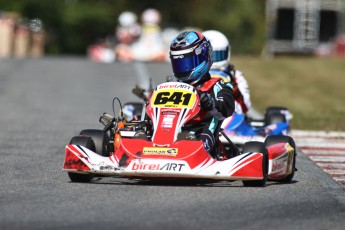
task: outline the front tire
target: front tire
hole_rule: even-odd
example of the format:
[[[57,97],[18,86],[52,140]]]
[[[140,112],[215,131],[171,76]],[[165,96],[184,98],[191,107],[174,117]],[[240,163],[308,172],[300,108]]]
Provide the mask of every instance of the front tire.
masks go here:
[[[85,129],[87,130],[82,130],[80,133],[81,136],[86,136],[91,137],[94,143],[95,147],[95,152],[102,156],[109,156],[109,152],[108,152],[107,148],[109,141],[109,137],[107,133],[102,130],[94,129]]]
[[[286,178],[277,180],[280,182],[286,183],[290,183],[292,180],[294,176],[296,169],[296,145],[294,141],[290,136],[280,135],[271,135],[266,138],[264,144],[265,142],[266,147],[279,143],[289,143],[289,144],[294,150],[293,160],[292,165],[292,173],[288,175],[287,176]]]
[[[93,151],[95,151],[95,145],[91,137],[81,136],[76,136],[72,138],[69,144],[78,145],[85,147]],[[84,183],[89,182],[93,179],[94,175],[92,174],[82,174],[78,173],[68,172],[68,175],[71,181],[73,182],[77,182]]]
[[[244,186],[253,187],[264,187],[266,184],[268,177],[268,154],[267,149],[264,143],[255,141],[249,141],[251,142],[246,142],[243,147],[243,153],[246,152],[259,152],[263,154],[262,168],[263,172],[263,179],[259,180],[246,180],[242,181]]]

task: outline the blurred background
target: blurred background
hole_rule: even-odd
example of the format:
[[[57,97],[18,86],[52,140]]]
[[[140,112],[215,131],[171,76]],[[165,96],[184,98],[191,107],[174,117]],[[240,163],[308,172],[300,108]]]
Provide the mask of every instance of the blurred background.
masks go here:
[[[231,44],[231,62],[244,73],[250,86],[252,102],[261,113],[269,105],[284,105],[290,108],[294,115],[294,127],[306,129],[345,130],[343,119],[345,112],[344,100],[345,70],[345,0],[219,0],[215,1],[201,0],[96,0],[0,0],[0,58],[29,59],[47,56],[76,56],[103,63],[141,61],[168,62],[168,47],[174,36],[183,30],[193,29],[201,31],[210,30],[219,30],[227,36]]]
[[[181,29],[189,26],[201,28],[201,29],[212,28],[218,29],[227,34],[233,33],[232,40],[236,46],[235,51],[250,53],[260,53],[265,40],[265,7],[266,1],[262,0],[229,1],[225,0],[214,1],[211,8],[210,2],[206,0],[191,0],[177,1],[169,0],[165,1],[143,0],[139,1],[131,0],[48,0],[18,0],[14,1],[0,0],[1,20],[3,21],[11,18],[15,32],[25,26],[29,27],[31,19],[37,19],[41,20],[45,35],[45,52],[48,54],[77,54],[81,55],[86,54],[88,45],[99,42],[104,39],[110,39],[114,36],[116,27],[119,25],[118,19],[121,13],[125,11],[129,11],[136,14],[138,23],[141,23],[141,15],[145,9],[150,8],[157,9],[161,15],[160,26],[163,28],[171,28]],[[247,7],[249,3],[252,7]],[[0,36],[3,37],[3,31]]]
[[[119,26],[125,27],[134,22],[131,18],[121,26],[120,17],[124,12],[131,12],[136,16],[135,21],[139,26],[144,26],[143,14],[146,9],[156,9],[161,17],[155,21],[161,30],[163,39],[174,35],[178,31],[191,27],[201,30],[213,29],[221,31],[230,38],[233,54],[271,55],[277,53],[298,53],[322,55],[344,55],[344,39],[343,35],[345,22],[343,0],[218,0],[211,3],[206,0],[168,0],[164,1],[146,0],[138,1],[130,0],[18,0],[14,1],[0,0],[0,12],[1,56],[30,56],[70,54],[77,55],[87,55],[91,45],[103,45],[113,50],[119,41],[116,31]],[[142,29],[139,33],[143,33]]]

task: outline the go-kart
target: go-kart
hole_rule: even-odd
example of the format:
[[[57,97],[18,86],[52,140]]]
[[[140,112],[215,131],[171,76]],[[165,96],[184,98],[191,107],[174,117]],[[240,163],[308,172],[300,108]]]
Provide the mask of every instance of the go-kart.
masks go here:
[[[290,124],[291,118],[292,120],[292,115],[286,107],[271,106],[267,108],[263,119],[257,120],[250,119],[243,114],[239,114],[235,113],[230,117],[227,118],[223,121],[222,126],[224,132],[238,147],[242,146],[245,142],[250,141],[258,141],[263,142],[267,136],[274,135],[288,135],[291,129]],[[226,138],[221,136],[220,138],[222,142],[227,143]]]
[[[157,86],[151,95],[146,106],[146,115],[139,120],[125,121],[123,116],[115,117],[105,113],[100,118],[100,122],[105,126],[103,130],[89,129],[81,131],[79,135],[72,138],[70,142],[65,148],[65,157],[63,170],[67,171],[71,182],[90,182],[94,177],[111,176],[117,176],[135,179],[150,180],[164,179],[175,180],[189,179],[193,181],[199,179],[203,179],[215,181],[230,181],[241,180],[245,186],[265,186],[267,179],[290,182],[294,176],[296,156],[295,145],[291,137],[280,135],[269,136],[264,142],[249,142],[245,143],[241,152],[232,144],[230,138],[227,149],[220,140],[212,153],[207,152],[202,141],[198,140],[194,133],[185,128],[203,112],[200,108],[200,101],[198,91],[188,84],[173,82],[167,82]],[[227,135],[220,130],[223,136]]]

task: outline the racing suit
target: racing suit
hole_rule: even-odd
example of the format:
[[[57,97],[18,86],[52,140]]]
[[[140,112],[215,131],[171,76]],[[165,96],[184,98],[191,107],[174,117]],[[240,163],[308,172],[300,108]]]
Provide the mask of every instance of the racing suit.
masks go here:
[[[200,93],[201,97],[201,107],[202,109],[198,116],[186,124],[186,127],[190,126],[195,133],[197,138],[203,141],[205,149],[212,155],[214,155],[214,148],[217,142],[221,124],[225,118],[231,116],[234,111],[234,100],[232,88],[231,84],[229,82],[225,83],[222,79],[218,78],[211,78],[210,74],[206,74],[208,75],[200,82],[195,86]],[[209,108],[205,108],[205,103],[203,103],[203,98],[204,94],[209,95],[213,105]]]
[[[221,78],[226,82],[230,82],[233,87],[233,91],[235,102],[235,112],[239,114],[245,114],[250,109],[251,105],[250,95],[249,88],[247,81],[244,77],[242,72],[238,70],[235,69],[233,65],[229,64],[227,68],[224,70],[218,70],[214,69],[210,70],[210,73],[213,79],[218,77]]]

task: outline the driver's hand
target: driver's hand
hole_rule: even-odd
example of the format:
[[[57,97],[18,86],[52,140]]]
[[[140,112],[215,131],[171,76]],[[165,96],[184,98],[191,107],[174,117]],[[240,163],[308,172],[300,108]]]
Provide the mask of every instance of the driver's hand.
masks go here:
[[[200,97],[200,105],[202,110],[206,111],[213,110],[215,107],[215,102],[211,95],[207,93],[202,93]]]
[[[145,90],[141,88],[137,85],[136,84],[135,88],[132,89],[132,92],[139,97],[140,97],[140,98],[144,96]]]

